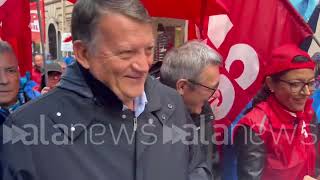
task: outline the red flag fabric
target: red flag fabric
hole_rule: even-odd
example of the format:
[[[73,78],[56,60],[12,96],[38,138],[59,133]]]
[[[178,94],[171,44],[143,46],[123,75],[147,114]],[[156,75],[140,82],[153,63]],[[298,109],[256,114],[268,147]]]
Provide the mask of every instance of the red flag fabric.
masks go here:
[[[151,16],[156,17],[163,17],[181,19],[191,20],[196,19],[202,16],[207,16],[211,15],[216,14],[226,13],[226,8],[223,3],[219,0],[141,0],[141,1]],[[68,0],[69,2],[74,3],[78,0]]]
[[[70,2],[74,4],[74,2],[75,4],[77,0],[67,0]]]
[[[189,31],[191,34],[191,38],[200,37],[199,34],[204,34],[204,40],[207,44],[216,49],[221,53],[224,58],[223,68],[221,68],[222,75],[220,85],[220,98],[213,102],[213,106],[216,105],[216,118],[225,124],[229,124],[236,118],[246,105],[254,96],[260,88],[263,80],[263,70],[271,52],[275,48],[286,43],[290,43],[301,44],[304,39],[312,34],[311,30],[291,5],[288,0],[223,0],[229,10],[229,15],[219,15],[206,17],[204,23],[204,32],[201,32],[197,26],[190,26]]]
[[[151,16],[158,17],[164,17],[190,20],[195,19],[201,16],[217,14],[224,13],[226,12],[226,8],[225,8],[223,3],[222,3],[218,0],[141,0],[145,7],[148,11]]]
[[[0,36],[2,40],[9,42],[12,46],[16,54],[19,64],[20,72],[23,77],[26,71],[31,72],[32,66],[32,58],[31,35],[31,31],[29,27],[30,19],[30,15],[29,0],[7,0],[0,8],[0,15],[1,29]]]
[[[72,40],[72,36],[69,36],[62,41],[66,43],[67,42],[71,42]]]

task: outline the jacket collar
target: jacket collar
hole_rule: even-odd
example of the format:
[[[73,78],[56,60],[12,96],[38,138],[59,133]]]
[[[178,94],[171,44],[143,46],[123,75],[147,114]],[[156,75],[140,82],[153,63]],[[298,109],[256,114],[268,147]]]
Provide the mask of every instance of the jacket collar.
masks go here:
[[[157,80],[150,76],[148,76],[145,85],[145,91],[148,101],[146,108],[147,111],[152,112],[157,111],[161,109],[161,100],[159,95],[160,93],[158,88],[156,88]]]
[[[66,73],[62,78],[60,83],[58,87],[64,89],[71,91],[80,95],[86,98],[94,99],[98,105],[110,106],[109,107],[115,108],[119,111],[122,110],[123,104],[115,94],[107,87],[102,83],[94,78],[90,72],[82,67],[81,65],[76,62],[68,66]],[[159,91],[156,87],[156,80],[150,76],[148,76],[145,85],[145,92],[148,102],[146,106],[146,110],[150,112],[156,111],[161,109],[161,101],[159,95]]]
[[[93,77],[89,72],[85,70],[78,64],[74,63],[68,67],[66,74],[62,78],[62,80],[58,88],[64,89],[68,91],[71,91],[85,98],[77,104],[73,105],[75,109],[80,109],[86,106],[87,111],[81,111],[76,113],[79,118],[74,118],[74,114],[67,113],[67,107],[63,105],[68,103],[64,103],[65,99],[62,99],[60,104],[56,104],[58,112],[54,112],[48,115],[57,124],[61,124],[69,128],[61,130],[71,139],[75,140],[84,130],[83,126],[88,127],[95,118],[96,106],[105,106],[109,107],[103,109],[109,111],[116,116],[122,114],[122,103],[111,90]],[[152,114],[158,117],[162,124],[165,124],[166,122],[175,110],[172,99],[165,96],[165,100],[160,98],[159,94],[161,94],[159,86],[162,86],[157,80],[149,76],[148,75],[145,85],[145,91],[148,101],[143,115],[148,117]],[[80,124],[81,128],[73,126]]]
[[[62,76],[61,80],[58,86],[60,88],[68,90],[87,98],[92,98],[94,97],[92,92],[83,75],[80,69],[81,66],[77,63],[75,62],[67,67],[66,73]]]
[[[311,113],[312,115],[312,112],[310,112],[311,108],[312,101],[308,100],[305,106],[305,110],[303,112],[299,112],[293,113],[284,108],[276,99],[274,96],[269,96],[266,103],[261,103],[257,106],[261,109],[266,113],[273,127],[277,128],[281,128],[282,126],[286,126],[286,128],[288,128],[292,129],[298,124],[300,120],[304,120],[306,122],[310,122],[311,120],[309,114]]]
[[[295,114],[287,110],[278,102],[274,96],[270,96],[267,101],[269,105],[273,111],[275,116],[277,116],[279,121],[272,122],[272,124],[279,124],[276,126],[281,126],[281,124],[289,125],[293,125],[297,124],[297,117],[292,114]],[[272,119],[274,119],[273,117]]]

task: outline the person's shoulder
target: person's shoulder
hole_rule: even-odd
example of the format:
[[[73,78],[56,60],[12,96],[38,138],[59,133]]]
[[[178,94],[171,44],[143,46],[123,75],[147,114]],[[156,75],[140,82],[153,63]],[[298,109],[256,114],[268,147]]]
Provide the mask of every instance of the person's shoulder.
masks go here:
[[[149,87],[152,87],[148,90],[152,90],[153,92],[152,94],[155,96],[159,96],[160,100],[163,105],[172,103],[179,107],[184,108],[185,108],[183,100],[176,90],[160,82],[159,79],[153,78],[155,77],[150,77],[149,79],[148,77],[147,83],[149,83]]]
[[[268,104],[263,102],[257,106],[253,108],[246,114],[244,116],[240,121],[239,124],[244,124],[250,126],[254,126],[264,124],[268,117],[264,109],[268,108]],[[261,108],[262,106],[263,108],[263,109]]]
[[[153,81],[151,82],[155,84],[155,88],[158,92],[159,90],[159,95],[172,96],[177,96],[181,97],[180,96],[175,89],[172,88],[160,82],[159,79],[157,79],[153,77],[150,78],[151,81]]]
[[[30,119],[40,118],[38,117],[42,114],[47,114],[54,111],[60,106],[61,98],[63,96],[63,92],[64,90],[57,88],[41,96],[36,99],[29,101],[20,107],[13,113],[9,117],[14,121],[19,121],[23,123],[25,121],[29,121],[30,123]]]

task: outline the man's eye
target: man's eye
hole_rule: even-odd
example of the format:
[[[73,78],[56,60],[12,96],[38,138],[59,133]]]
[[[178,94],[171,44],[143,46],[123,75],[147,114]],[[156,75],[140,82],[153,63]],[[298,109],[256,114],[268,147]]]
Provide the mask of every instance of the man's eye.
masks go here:
[[[118,53],[121,55],[125,55],[130,54],[128,55],[133,54],[137,51],[130,49],[126,49],[128,50],[123,50]]]
[[[146,51],[151,52],[153,52],[154,48],[152,45],[151,47],[147,47],[146,50]]]
[[[119,54],[120,58],[124,59],[128,59],[132,57],[133,56],[135,52],[132,50],[124,50],[126,51],[121,51]]]
[[[126,51],[121,51],[120,54],[130,54],[134,52],[131,50],[124,50]]]
[[[15,68],[10,68],[6,70],[8,73],[17,73],[18,70]]]

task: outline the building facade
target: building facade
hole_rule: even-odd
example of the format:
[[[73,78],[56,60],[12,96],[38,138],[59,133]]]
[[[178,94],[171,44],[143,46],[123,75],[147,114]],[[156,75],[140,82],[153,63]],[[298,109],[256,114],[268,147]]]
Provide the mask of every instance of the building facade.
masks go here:
[[[55,59],[61,59],[63,55],[63,53],[61,50],[61,44],[63,41],[62,37],[64,33],[70,33],[71,31],[71,17],[73,6],[73,4],[72,4],[66,0],[45,0],[44,5],[45,3],[45,30],[46,40],[45,49],[47,54],[52,56],[48,58]]]

